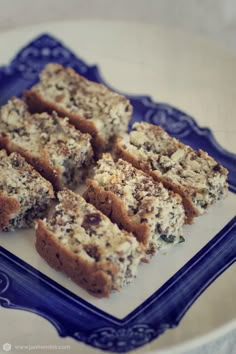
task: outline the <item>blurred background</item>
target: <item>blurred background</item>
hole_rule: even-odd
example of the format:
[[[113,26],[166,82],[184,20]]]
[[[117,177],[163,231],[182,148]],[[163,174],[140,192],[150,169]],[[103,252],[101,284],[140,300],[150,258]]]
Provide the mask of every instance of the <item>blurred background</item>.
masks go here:
[[[117,1],[113,0],[44,0],[37,1],[25,0],[0,0],[0,31],[21,26],[46,22],[73,19],[89,19],[87,18],[139,21],[146,23],[157,23],[178,28],[208,37],[213,40],[219,45],[236,52],[236,0],[121,0]]]

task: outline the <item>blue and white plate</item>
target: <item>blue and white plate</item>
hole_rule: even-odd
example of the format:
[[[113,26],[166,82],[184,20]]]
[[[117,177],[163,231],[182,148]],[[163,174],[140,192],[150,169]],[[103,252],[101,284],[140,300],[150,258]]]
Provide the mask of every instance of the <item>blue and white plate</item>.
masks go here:
[[[90,351],[92,347],[112,352],[126,352],[142,347],[156,339],[161,340],[163,333],[181,325],[181,321],[186,312],[205,290],[229,267],[234,263],[236,255],[236,220],[235,213],[236,197],[236,155],[225,150],[216,141],[210,129],[200,127],[192,117],[170,104],[155,102],[148,96],[133,95],[127,94],[134,108],[134,113],[130,124],[141,120],[160,125],[172,135],[191,146],[205,150],[229,170],[229,180],[230,192],[227,198],[214,206],[191,226],[185,226],[185,244],[178,245],[169,250],[167,254],[159,254],[153,258],[149,265],[141,265],[138,276],[133,283],[119,293],[113,293],[109,299],[95,299],[73,283],[65,276],[52,269],[39,257],[34,248],[34,232],[29,230],[0,235],[0,305],[8,311],[0,312],[6,320],[15,309],[29,311],[47,320],[57,330],[57,336],[74,338],[72,348],[80,348],[81,342],[87,345],[86,350]],[[4,104],[13,95],[20,96],[24,90],[32,86],[38,79],[38,74],[47,62],[54,62],[73,67],[77,72],[94,81],[105,83],[97,66],[88,64],[67,47],[67,43],[61,42],[59,37],[46,33],[41,33],[20,49],[8,65],[0,67],[0,104]],[[6,344],[15,345],[17,336],[10,338],[3,338],[0,331],[0,346]],[[37,326],[32,329],[34,339],[33,344],[37,344]],[[79,46],[75,49],[79,54]],[[20,334],[22,329],[18,328]]]

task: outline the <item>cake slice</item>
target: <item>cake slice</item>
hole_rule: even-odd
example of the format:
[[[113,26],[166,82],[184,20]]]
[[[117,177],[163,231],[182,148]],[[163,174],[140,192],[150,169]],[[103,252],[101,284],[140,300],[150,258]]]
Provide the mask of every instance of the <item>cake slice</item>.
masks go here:
[[[138,241],[145,245],[147,254],[153,254],[159,249],[171,244],[177,243],[183,240],[183,226],[185,218],[181,197],[164,188],[162,184],[154,181],[150,176],[135,168],[129,163],[120,159],[115,163],[110,154],[104,154],[102,159],[100,160],[95,168],[93,180],[87,180],[87,189],[84,195],[85,199],[94,205],[108,216],[121,227],[132,233],[137,237]]]
[[[46,111],[50,113],[54,110],[62,117],[67,116],[72,124],[81,131],[92,135],[96,153],[105,149],[107,145],[113,137],[123,133],[127,130],[128,122],[131,116],[132,108],[128,100],[123,96],[111,91],[102,85],[88,80],[78,74],[71,68],[65,68],[58,64],[48,64],[42,72],[40,76],[40,82],[31,88],[32,89],[25,92],[25,98],[32,112],[39,112]]]
[[[46,210],[50,205],[54,197],[52,185],[46,180],[27,163],[23,157],[16,153],[13,153],[8,156],[5,150],[0,150],[0,231],[12,231],[16,229],[32,226],[34,220],[43,216]]]
[[[187,218],[186,223],[192,223],[195,216],[202,215],[209,206],[226,195],[228,189],[227,178],[228,171],[205,152],[201,150],[196,151],[167,134],[162,128],[148,123],[143,122],[141,123],[135,123],[129,136],[125,138],[118,138],[115,148],[115,154],[116,158],[122,158],[131,163],[136,167],[146,172],[153,177],[155,181],[160,181],[168,188],[181,195],[185,209]]]
[[[74,281],[93,295],[99,297],[104,297],[108,296],[112,290],[119,290],[136,276],[138,265],[144,253],[142,248],[133,235],[121,230],[104,215],[93,206],[89,204],[80,196],[66,189],[58,193],[59,202],[50,218],[38,221],[36,229],[36,248],[39,254],[54,268],[65,273]]]
[[[47,179],[52,183],[55,189],[59,190],[66,186],[73,188],[78,185],[87,171],[87,167],[91,164],[93,153],[89,134],[83,134],[73,126],[69,124],[67,118],[60,119],[54,111],[51,115],[45,113],[32,115],[28,112],[26,104],[21,100],[17,98],[12,98],[0,111],[0,147],[4,148],[10,152],[19,152],[37,170]]]

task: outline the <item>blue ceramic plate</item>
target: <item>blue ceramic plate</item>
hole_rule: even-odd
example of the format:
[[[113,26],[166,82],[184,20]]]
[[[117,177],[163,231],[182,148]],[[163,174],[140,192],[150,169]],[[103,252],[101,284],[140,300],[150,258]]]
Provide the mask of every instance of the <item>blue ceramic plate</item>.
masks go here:
[[[150,97],[127,95],[131,101],[134,111],[130,126],[136,121],[145,121],[160,125],[172,135],[193,147],[205,150],[229,170],[229,179],[230,193],[227,199],[221,202],[205,215],[198,219],[195,226],[187,226],[185,231],[188,235],[185,245],[176,246],[166,255],[158,255],[147,265],[141,267],[140,276],[120,294],[112,294],[110,300],[94,300],[82,290],[73,285],[62,275],[51,269],[38,258],[35,263],[29,264],[23,255],[7,250],[7,242],[13,242],[15,236],[11,235],[11,240],[0,234],[0,304],[4,307],[31,311],[47,319],[55,326],[60,336],[70,336],[91,346],[113,352],[126,352],[142,346],[156,338],[169,329],[177,326],[188,309],[207,287],[236,260],[236,218],[231,208],[235,201],[236,185],[236,155],[228,152],[219,146],[208,128],[200,128],[194,119],[183,112],[167,104],[153,102]],[[70,66],[90,80],[106,84],[102,79],[96,66],[89,66],[51,35],[43,34],[27,45],[19,52],[9,65],[0,68],[0,104],[4,104],[13,95],[20,96],[25,89],[31,87],[38,79],[38,75],[47,62],[55,62]],[[34,254],[34,258],[38,257],[31,242],[25,246]],[[124,295],[124,308],[118,311],[117,303],[122,303]],[[27,230],[22,237],[31,238]],[[204,238],[196,237],[199,232],[204,234]],[[174,254],[176,260],[175,265],[171,265]],[[211,228],[207,227],[214,219],[214,224]],[[224,208],[224,218],[220,211]],[[159,277],[160,268],[163,274]]]

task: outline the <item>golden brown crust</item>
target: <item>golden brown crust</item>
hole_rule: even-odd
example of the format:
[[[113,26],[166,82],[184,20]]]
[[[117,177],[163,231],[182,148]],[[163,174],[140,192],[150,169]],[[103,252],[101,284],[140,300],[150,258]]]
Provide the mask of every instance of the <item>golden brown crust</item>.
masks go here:
[[[46,227],[42,220],[39,220],[36,232],[36,248],[38,252],[48,263],[51,266],[55,269],[63,272],[69,276],[73,281],[93,295],[100,298],[103,297],[108,297],[112,289],[112,278],[110,274],[115,274],[118,270],[115,265],[106,263],[102,264],[92,263],[87,262],[78,255],[71,252],[60,244],[60,243]]]
[[[93,180],[87,179],[86,183],[88,188],[84,193],[84,197],[86,201],[92,204],[110,218],[114,222],[120,227],[134,234],[138,241],[142,243],[145,247],[147,245],[149,236],[149,226],[146,224],[138,224],[133,222],[127,213],[124,205],[114,193],[110,191],[106,191],[102,188],[97,185]]]
[[[56,190],[61,190],[63,187],[61,183],[60,177],[60,170],[57,168],[51,166],[46,157],[45,158],[45,159],[40,158],[33,155],[28,151],[15,144],[11,142],[9,138],[5,136],[0,136],[0,148],[2,148],[6,149],[8,153],[16,152],[23,156],[27,162],[35,168],[43,177],[51,182]]]
[[[120,158],[130,163],[135,167],[150,175],[155,181],[162,182],[165,187],[180,195],[182,198],[183,204],[185,211],[186,215],[186,219],[185,223],[189,224],[193,223],[195,217],[200,215],[199,212],[194,205],[189,195],[187,188],[181,188],[181,186],[177,185],[170,179],[155,172],[151,171],[148,164],[143,161],[141,162],[136,159],[133,155],[124,149],[120,143],[121,138],[117,138],[114,148],[114,159],[117,160]]]
[[[72,124],[79,130],[83,133],[89,133],[92,137],[92,143],[96,157],[99,157],[101,153],[105,150],[106,143],[98,134],[97,128],[94,123],[89,121],[80,115],[71,113],[53,103],[43,99],[40,95],[35,92],[31,90],[26,90],[24,93],[24,97],[29,108],[32,114],[33,113],[48,112],[50,115],[54,111],[56,111],[60,117],[68,117],[71,124]]]
[[[0,136],[0,149],[4,149],[8,151],[9,152],[11,151],[9,150],[8,149],[9,144],[10,146],[10,142],[8,137],[2,134]]]
[[[20,207],[20,206],[19,202],[15,199],[11,197],[3,196],[5,195],[0,194],[0,230],[1,230],[8,225],[9,221],[15,213],[19,211]]]

